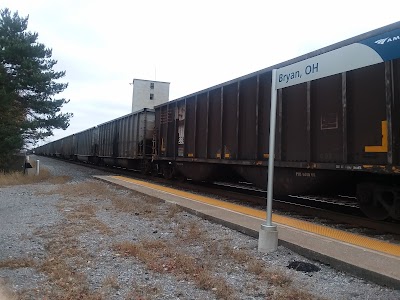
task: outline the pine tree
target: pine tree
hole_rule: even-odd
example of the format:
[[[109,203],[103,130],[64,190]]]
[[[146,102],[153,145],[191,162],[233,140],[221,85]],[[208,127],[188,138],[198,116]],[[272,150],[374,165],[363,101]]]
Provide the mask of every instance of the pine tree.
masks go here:
[[[61,107],[68,102],[65,98],[58,99],[54,97],[66,89],[68,85],[57,81],[65,75],[65,71],[57,72],[52,69],[58,62],[52,58],[52,51],[43,44],[38,42],[38,33],[27,31],[28,17],[20,17],[17,12],[13,13],[7,8],[0,11],[0,169],[9,156],[25,144],[34,143],[53,134],[53,129],[59,128],[66,129],[69,125],[69,121],[73,114],[68,113],[61,113]]]

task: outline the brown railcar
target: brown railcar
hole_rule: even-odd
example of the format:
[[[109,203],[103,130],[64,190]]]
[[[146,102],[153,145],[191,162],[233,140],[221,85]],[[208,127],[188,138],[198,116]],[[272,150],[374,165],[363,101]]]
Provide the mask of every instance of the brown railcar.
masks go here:
[[[393,59],[388,61],[284,88],[278,90],[278,103],[276,136],[274,192],[278,195],[300,194],[343,193],[357,196],[364,212],[371,217],[381,219],[391,216],[400,220],[400,149],[399,145],[400,123],[400,59]],[[235,176],[263,188],[267,186],[267,170],[269,153],[269,133],[272,69],[281,67],[364,40],[372,36],[400,28],[399,22],[292,60],[230,81],[155,107],[157,142],[154,160],[159,161],[160,168],[166,176],[177,173],[194,180],[223,180]],[[400,48],[400,40],[393,39],[397,43]]]

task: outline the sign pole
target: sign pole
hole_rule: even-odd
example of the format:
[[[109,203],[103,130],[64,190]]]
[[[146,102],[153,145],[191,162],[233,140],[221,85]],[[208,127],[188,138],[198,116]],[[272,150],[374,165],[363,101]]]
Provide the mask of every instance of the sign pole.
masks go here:
[[[400,57],[400,28],[397,28],[359,41],[297,62],[272,71],[271,100],[270,123],[269,150],[268,175],[267,198],[267,214],[266,223],[262,225],[259,233],[258,250],[261,252],[271,252],[277,250],[278,240],[277,226],[272,224],[272,209],[274,165],[275,137],[276,115],[277,89],[280,89],[315,80],[337,74],[389,61]]]
[[[269,148],[268,176],[267,197],[267,217],[266,222],[267,226],[272,226],[272,211],[273,189],[274,165],[275,149],[276,115],[277,97],[276,82],[276,78],[277,70],[273,68],[272,73],[271,98],[270,123]]]
[[[270,125],[269,146],[268,178],[267,193],[267,212],[266,223],[261,225],[261,228],[259,234],[258,247],[258,251],[266,253],[276,251],[278,244],[278,235],[277,226],[272,224],[272,211],[273,189],[274,164],[275,140],[276,117],[277,95],[276,82],[277,70],[273,68],[272,73],[271,96]]]

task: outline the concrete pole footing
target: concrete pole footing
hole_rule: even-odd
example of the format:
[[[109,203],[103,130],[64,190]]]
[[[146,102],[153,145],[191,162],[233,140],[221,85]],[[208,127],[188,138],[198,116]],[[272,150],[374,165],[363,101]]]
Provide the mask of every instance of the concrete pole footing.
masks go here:
[[[39,175],[40,165],[39,167],[40,161],[38,160],[36,160],[36,175]]]
[[[268,253],[276,251],[278,246],[278,235],[277,226],[275,225],[270,225],[262,224],[259,233],[258,246],[258,250],[259,252]]]

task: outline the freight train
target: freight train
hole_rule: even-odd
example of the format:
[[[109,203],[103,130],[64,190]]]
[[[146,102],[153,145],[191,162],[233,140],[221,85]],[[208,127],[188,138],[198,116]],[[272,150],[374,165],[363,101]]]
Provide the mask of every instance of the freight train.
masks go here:
[[[400,221],[400,22],[393,24],[330,46],[297,58],[206,89],[157,106],[153,109],[144,109],[37,148],[35,153],[85,161],[95,164],[103,164],[131,169],[138,169],[145,173],[161,174],[167,178],[181,176],[197,181],[224,180],[232,179],[245,181],[262,188],[267,186],[271,90],[271,71],[328,53],[369,43],[374,47],[386,47],[389,56],[381,62],[278,89],[276,120],[275,168],[274,195],[346,194],[357,197],[362,211],[370,218],[383,220],[389,218]],[[353,60],[337,55],[332,64],[353,64],[363,53],[355,51]],[[301,73],[289,73],[286,79],[296,79]]]

